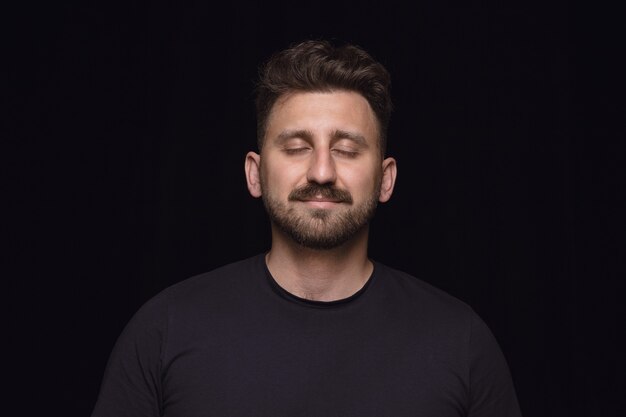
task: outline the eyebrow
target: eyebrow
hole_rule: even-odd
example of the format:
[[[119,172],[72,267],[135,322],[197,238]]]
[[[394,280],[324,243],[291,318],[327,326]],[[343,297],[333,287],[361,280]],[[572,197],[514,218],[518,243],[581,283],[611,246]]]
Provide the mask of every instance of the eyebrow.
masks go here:
[[[314,136],[310,130],[304,129],[283,130],[276,138],[276,143],[283,143],[288,140],[294,138],[301,138],[311,142]],[[360,134],[340,129],[337,129],[332,132],[331,137],[332,141],[336,141],[342,139],[347,139],[355,142],[360,146],[365,147],[369,146],[364,136]]]
[[[356,142],[359,145],[363,147],[367,147],[368,145],[366,140],[364,136],[360,134],[353,132],[338,129],[333,132],[332,137],[333,140],[346,139]]]
[[[312,140],[313,136],[314,136],[312,132],[308,130],[304,129],[296,129],[292,130],[288,130],[282,131],[276,138],[277,143],[282,143],[290,139],[295,138],[300,138],[304,139],[308,141]]]

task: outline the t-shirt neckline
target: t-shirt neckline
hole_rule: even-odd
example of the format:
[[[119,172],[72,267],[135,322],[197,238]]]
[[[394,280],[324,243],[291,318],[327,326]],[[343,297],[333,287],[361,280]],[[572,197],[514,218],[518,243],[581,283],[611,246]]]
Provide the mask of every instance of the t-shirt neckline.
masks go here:
[[[337,308],[353,304],[356,301],[361,298],[372,284],[377,274],[377,266],[376,262],[370,259],[373,265],[373,270],[363,286],[355,293],[345,298],[331,301],[323,301],[311,300],[300,297],[291,293],[279,285],[272,275],[267,266],[265,252],[258,257],[265,273],[266,279],[272,290],[282,298],[287,300],[304,306],[321,309],[328,309]]]

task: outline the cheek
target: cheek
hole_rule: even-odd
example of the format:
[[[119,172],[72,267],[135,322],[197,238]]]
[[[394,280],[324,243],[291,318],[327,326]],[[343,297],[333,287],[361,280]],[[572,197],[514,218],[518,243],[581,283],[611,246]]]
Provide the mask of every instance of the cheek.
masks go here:
[[[359,171],[354,171],[350,173],[350,175],[344,177],[346,180],[346,185],[350,188],[352,193],[355,195],[369,196],[372,192],[376,192],[379,187],[380,175],[372,170],[363,170]]]
[[[301,176],[295,168],[287,165],[283,165],[278,169],[261,169],[262,183],[265,192],[269,192],[276,197],[280,197],[288,195],[293,189],[300,185],[299,179]]]

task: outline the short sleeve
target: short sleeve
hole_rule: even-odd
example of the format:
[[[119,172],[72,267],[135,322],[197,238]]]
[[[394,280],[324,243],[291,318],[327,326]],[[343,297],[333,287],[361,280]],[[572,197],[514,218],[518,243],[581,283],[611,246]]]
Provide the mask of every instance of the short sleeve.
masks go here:
[[[495,338],[489,328],[477,315],[473,313],[469,346],[470,386],[470,402],[469,417],[521,417],[521,413],[507,362]]]
[[[161,358],[167,330],[167,310],[163,298],[156,298],[149,301],[137,311],[121,333],[112,351],[107,364],[97,401],[91,416],[96,417],[160,417],[162,392],[161,385]]]

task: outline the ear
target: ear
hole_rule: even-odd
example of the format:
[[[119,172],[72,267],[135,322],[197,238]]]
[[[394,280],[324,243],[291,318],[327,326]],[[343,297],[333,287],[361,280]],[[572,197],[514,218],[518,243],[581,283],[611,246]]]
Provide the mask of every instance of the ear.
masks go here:
[[[386,158],[382,163],[382,176],[380,193],[379,200],[382,204],[386,202],[391,198],[395,184],[397,173],[397,169],[396,160],[393,158]]]
[[[253,197],[258,198],[262,196],[262,190],[260,178],[260,162],[261,158],[260,155],[254,152],[248,152],[246,156],[245,163],[245,172],[248,190]]]

